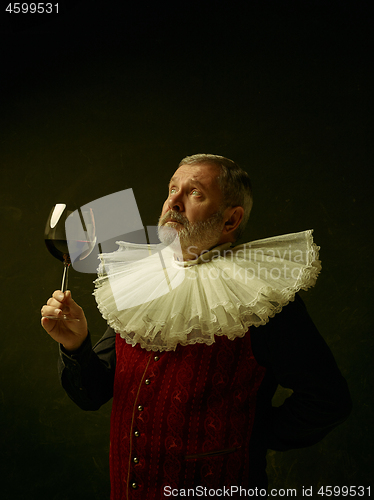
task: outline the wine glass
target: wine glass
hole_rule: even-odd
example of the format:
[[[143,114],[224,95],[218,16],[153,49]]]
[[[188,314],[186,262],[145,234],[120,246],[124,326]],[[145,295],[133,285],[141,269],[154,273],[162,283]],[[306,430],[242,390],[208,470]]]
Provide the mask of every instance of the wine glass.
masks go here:
[[[70,265],[76,261],[80,261],[87,257],[92,251],[96,243],[94,214],[91,208],[79,209],[74,211],[68,210],[66,204],[58,203],[52,209],[50,213],[46,224],[44,236],[45,242],[49,251],[54,257],[63,262],[63,272],[61,290],[63,292],[67,291],[68,279],[68,272]],[[57,320],[73,320],[64,314],[62,317],[46,316],[47,318]],[[66,230],[67,224],[69,228],[69,238]]]

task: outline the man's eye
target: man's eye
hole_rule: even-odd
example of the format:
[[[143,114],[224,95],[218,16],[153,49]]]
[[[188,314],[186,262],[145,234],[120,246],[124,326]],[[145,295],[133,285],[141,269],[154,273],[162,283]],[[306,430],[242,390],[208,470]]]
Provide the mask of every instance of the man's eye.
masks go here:
[[[194,189],[192,192],[193,195],[198,195],[196,196],[200,195],[200,192],[198,190]]]
[[[176,188],[170,188],[170,194],[174,194],[177,190]]]

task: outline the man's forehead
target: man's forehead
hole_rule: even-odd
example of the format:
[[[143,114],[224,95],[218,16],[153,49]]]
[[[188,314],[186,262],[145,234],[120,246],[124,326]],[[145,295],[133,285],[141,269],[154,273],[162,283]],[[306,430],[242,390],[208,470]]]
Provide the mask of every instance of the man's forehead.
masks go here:
[[[217,166],[208,164],[198,164],[194,165],[183,165],[176,170],[170,181],[171,182],[185,181],[194,182],[203,185],[209,185],[215,182],[219,176],[219,169]]]

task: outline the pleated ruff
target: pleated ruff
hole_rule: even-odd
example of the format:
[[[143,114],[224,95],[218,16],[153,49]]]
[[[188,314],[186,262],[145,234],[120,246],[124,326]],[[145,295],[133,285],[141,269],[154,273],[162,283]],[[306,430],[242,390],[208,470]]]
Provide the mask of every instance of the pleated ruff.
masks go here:
[[[177,262],[171,247],[138,245],[119,242],[118,252],[101,255],[101,266],[94,293],[100,312],[114,330],[131,345],[139,344],[143,349],[155,351],[175,350],[178,344],[185,345],[200,343],[211,345],[217,336],[226,335],[230,340],[244,336],[250,326],[262,326],[292,300],[300,289],[306,290],[313,286],[321,269],[319,258],[319,249],[313,241],[311,230],[258,240],[231,248],[227,244],[215,248],[192,261]]]

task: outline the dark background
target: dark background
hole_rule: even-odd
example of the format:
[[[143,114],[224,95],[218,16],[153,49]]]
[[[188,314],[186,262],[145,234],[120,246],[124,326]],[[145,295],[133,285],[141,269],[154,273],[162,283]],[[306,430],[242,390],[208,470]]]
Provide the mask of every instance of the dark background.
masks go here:
[[[298,488],[313,486],[315,495],[319,486],[370,485],[372,470],[372,439],[373,405],[371,300],[372,296],[372,144],[371,140],[372,94],[369,2],[285,1],[210,2],[206,1],[140,2],[130,6],[106,1],[59,1],[60,14],[51,16],[1,13],[0,181],[1,261],[0,265],[2,334],[0,338],[1,469],[0,498],[16,500],[106,500],[110,493],[108,460],[110,403],[95,413],[86,413],[76,408],[61,389],[56,371],[57,347],[40,326],[40,307],[61,282],[61,265],[48,254],[43,241],[44,225],[52,205],[58,202],[81,204],[125,188],[133,188],[144,225],[155,225],[166,194],[166,184],[182,157],[200,152],[219,154],[232,158],[249,171],[254,187],[255,203],[244,241],[313,228],[316,242],[321,246],[322,272],[314,289],[302,295],[314,320],[332,350],[350,387],[355,408],[349,420],[312,448],[281,453],[268,452],[269,484],[275,488]],[[92,296],[94,276],[71,271],[70,285],[74,298],[85,308],[94,340],[98,340],[106,327]]]

